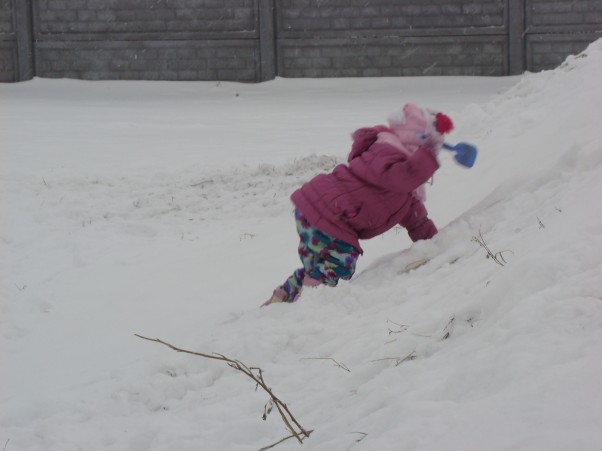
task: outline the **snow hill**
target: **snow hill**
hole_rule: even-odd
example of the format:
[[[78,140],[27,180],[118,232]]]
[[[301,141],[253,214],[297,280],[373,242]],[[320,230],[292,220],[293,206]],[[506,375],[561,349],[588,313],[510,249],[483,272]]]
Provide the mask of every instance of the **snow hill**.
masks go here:
[[[501,79],[461,77],[408,79],[278,80],[262,84],[83,82],[68,80],[41,80],[0,87],[0,380],[0,450],[258,450],[289,435],[276,411],[261,420],[268,397],[245,376],[221,362],[175,352],[163,346],[136,338],[135,333],[158,338],[190,351],[221,354],[262,370],[266,382],[311,435],[302,446],[291,438],[273,449],[342,450],[592,450],[602,449],[602,135],[600,131],[602,39],[552,71]],[[257,308],[297,266],[296,239],[288,196],[303,181],[345,159],[353,128],[382,123],[388,113],[408,100],[449,112],[458,126],[449,140],[475,142],[481,153],[470,171],[455,165],[450,154],[441,154],[442,166],[428,192],[427,208],[441,231],[433,240],[412,244],[401,229],[367,242],[356,278],[335,288],[306,289],[298,303]]]

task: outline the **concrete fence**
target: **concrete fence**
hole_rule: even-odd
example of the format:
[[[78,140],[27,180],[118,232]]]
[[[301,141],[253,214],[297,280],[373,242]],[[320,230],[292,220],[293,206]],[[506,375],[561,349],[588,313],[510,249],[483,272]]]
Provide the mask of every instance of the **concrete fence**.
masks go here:
[[[0,0],[0,81],[8,82],[26,80],[34,76],[54,78],[156,80],[214,80],[256,82],[281,77],[358,77],[448,75],[476,75],[497,76],[549,69],[557,66],[570,54],[580,52],[592,41],[602,36],[602,0],[291,0]]]

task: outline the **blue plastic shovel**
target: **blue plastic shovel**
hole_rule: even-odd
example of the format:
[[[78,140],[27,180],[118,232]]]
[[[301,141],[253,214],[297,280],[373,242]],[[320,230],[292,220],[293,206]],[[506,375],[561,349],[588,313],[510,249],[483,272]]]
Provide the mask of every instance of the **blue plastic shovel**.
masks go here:
[[[453,146],[444,142],[443,147],[449,150],[455,152],[454,159],[461,165],[470,168],[474,165],[478,152],[476,146],[466,143],[462,142]]]

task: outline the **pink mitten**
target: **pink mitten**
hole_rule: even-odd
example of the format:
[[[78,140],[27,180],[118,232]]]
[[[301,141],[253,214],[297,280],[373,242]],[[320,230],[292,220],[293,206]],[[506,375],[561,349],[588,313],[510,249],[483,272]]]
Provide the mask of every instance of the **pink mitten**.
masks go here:
[[[279,288],[275,289],[272,295],[267,301],[263,303],[260,307],[264,307],[270,305],[271,303],[278,302],[284,302],[284,301],[288,296],[288,294],[283,290]]]

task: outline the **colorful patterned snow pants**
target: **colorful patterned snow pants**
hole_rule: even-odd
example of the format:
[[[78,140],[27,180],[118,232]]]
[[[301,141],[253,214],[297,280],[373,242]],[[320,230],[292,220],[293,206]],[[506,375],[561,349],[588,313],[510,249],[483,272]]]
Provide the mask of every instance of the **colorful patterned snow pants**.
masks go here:
[[[349,280],[354,274],[359,252],[351,245],[324,233],[312,227],[307,220],[299,210],[295,210],[295,220],[300,240],[298,251],[303,267],[296,270],[280,288],[286,292],[288,296],[285,302],[293,302],[298,296],[301,290],[304,278],[308,276],[328,286],[336,286],[339,279]]]

